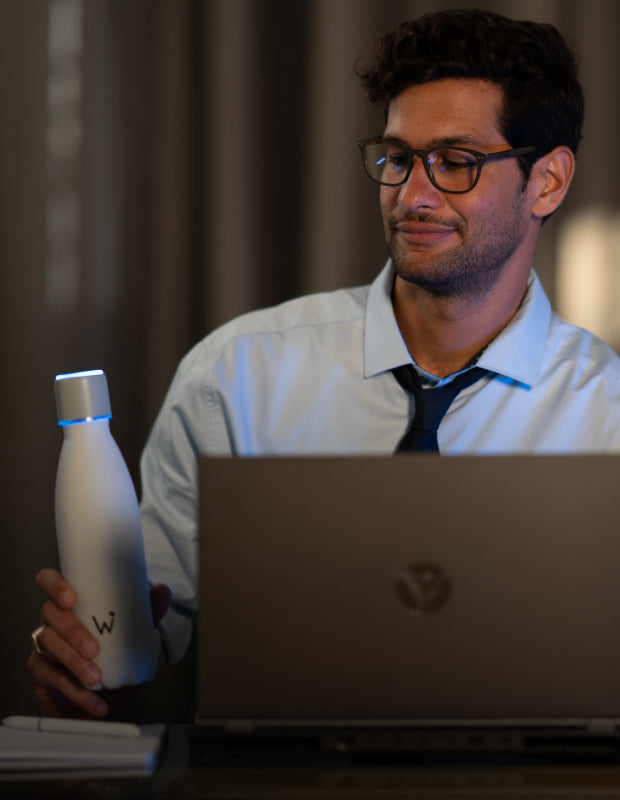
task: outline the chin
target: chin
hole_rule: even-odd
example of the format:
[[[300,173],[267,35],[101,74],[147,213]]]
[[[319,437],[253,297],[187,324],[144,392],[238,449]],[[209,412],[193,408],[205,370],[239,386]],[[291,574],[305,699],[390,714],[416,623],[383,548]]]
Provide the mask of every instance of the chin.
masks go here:
[[[445,264],[421,269],[419,265],[411,265],[408,260],[397,257],[392,259],[395,271],[399,278],[409,284],[414,285],[433,297],[442,298],[459,298],[463,300],[482,297],[486,295],[498,277],[496,273],[480,273],[462,266],[457,270]]]
[[[396,274],[406,282],[442,296],[448,296],[451,292],[450,288],[461,282],[456,275],[443,273],[437,265],[430,264],[424,267],[419,263],[420,259],[416,259],[416,263],[412,263],[413,259],[409,256],[405,258],[397,254],[392,254],[391,258]]]

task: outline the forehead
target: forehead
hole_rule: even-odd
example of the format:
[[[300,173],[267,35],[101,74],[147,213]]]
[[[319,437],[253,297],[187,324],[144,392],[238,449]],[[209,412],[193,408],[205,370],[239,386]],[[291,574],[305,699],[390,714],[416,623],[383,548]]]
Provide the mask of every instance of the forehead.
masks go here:
[[[505,139],[499,128],[499,116],[503,99],[503,89],[494,83],[479,79],[455,79],[449,78],[409,87],[391,101],[384,135],[398,138],[413,146],[420,146],[447,139],[462,139],[463,143],[492,145],[504,143]]]

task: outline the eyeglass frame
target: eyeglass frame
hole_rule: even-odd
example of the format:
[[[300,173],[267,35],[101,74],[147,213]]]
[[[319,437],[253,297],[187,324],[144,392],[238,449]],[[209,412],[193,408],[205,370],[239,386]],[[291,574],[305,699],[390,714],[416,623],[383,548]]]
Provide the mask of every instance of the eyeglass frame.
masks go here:
[[[394,187],[403,185],[409,178],[413,169],[415,156],[420,157],[427,175],[433,186],[442,192],[453,194],[464,194],[474,189],[478,182],[484,165],[487,161],[491,161],[517,157],[535,152],[536,147],[531,145],[518,148],[512,148],[496,152],[486,153],[464,147],[452,145],[438,145],[428,149],[418,149],[409,147],[396,138],[376,136],[357,141],[360,151],[365,171],[372,181],[381,185]],[[477,170],[475,178],[472,184],[468,189],[460,190],[445,189],[440,186],[433,175],[428,159],[430,153],[443,149],[456,150],[465,152],[475,157]],[[409,164],[403,179],[397,183],[387,183],[376,179],[370,174],[365,155],[365,148],[370,144],[392,143],[402,149],[409,157]]]

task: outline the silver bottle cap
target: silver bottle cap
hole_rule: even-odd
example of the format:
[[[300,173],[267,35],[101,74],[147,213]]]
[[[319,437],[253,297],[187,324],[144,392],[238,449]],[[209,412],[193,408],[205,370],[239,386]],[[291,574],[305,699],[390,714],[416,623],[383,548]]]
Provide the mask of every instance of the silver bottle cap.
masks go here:
[[[57,375],[55,381],[55,391],[58,421],[60,425],[65,425],[100,418],[111,418],[111,411],[108,388],[105,373],[101,370],[61,374]]]

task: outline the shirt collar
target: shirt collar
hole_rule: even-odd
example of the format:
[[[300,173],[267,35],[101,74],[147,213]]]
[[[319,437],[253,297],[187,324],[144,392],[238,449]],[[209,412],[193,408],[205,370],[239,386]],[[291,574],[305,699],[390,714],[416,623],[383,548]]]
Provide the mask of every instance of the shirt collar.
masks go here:
[[[551,320],[551,306],[544,290],[536,274],[532,270],[525,296],[517,312],[510,322],[487,347],[479,360],[478,365],[529,386],[535,385],[539,380],[542,370],[542,363]]]
[[[394,273],[390,259],[370,287],[366,307],[364,337],[364,376],[368,378],[402,365],[413,362],[398,327],[394,314],[391,297],[394,278]]]
[[[534,385],[539,378],[551,316],[550,303],[536,274],[532,270],[525,296],[517,312],[511,321],[487,347],[478,362],[479,366],[530,386]],[[395,319],[391,298],[394,272],[389,260],[370,287],[366,306],[364,338],[364,375],[368,378],[412,361]]]

